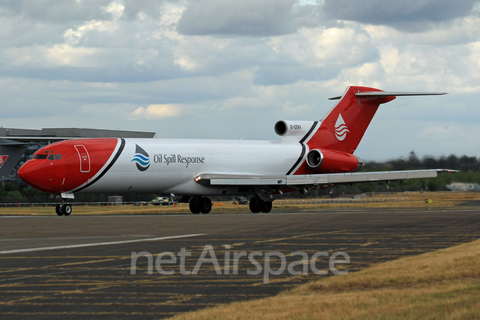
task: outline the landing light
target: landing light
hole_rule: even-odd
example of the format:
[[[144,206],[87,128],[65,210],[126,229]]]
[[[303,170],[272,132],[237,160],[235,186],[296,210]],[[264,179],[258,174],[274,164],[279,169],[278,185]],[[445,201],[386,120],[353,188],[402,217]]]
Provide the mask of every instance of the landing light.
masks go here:
[[[201,177],[199,176],[197,176],[194,180],[197,182],[201,180]]]

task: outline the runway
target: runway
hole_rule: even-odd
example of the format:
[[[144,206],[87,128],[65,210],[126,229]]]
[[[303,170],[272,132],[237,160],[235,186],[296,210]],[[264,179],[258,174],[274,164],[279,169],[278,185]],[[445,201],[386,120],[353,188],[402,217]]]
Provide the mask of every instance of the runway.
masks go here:
[[[431,210],[406,210],[330,211],[298,213],[243,214],[108,216],[78,216],[0,217],[0,317],[4,319],[35,318],[148,319],[157,319],[222,303],[255,299],[274,295],[290,287],[326,277],[312,273],[293,276],[287,269],[277,275],[270,275],[269,284],[264,284],[264,273],[253,275],[247,273],[257,268],[246,256],[238,257],[238,274],[234,274],[232,267],[235,252],[260,253],[256,260],[265,269],[264,256],[273,252],[285,255],[288,263],[298,260],[291,253],[302,251],[310,257],[321,251],[329,257],[320,256],[314,266],[330,275],[328,259],[334,252],[343,252],[349,255],[350,263],[341,265],[343,271],[353,272],[378,263],[408,255],[414,255],[480,239],[480,210],[473,208],[468,210],[435,209]],[[171,276],[160,273],[155,264],[159,256],[177,255],[176,263],[162,265],[163,270],[175,272]],[[214,253],[220,267],[216,269],[211,254],[207,256],[196,274],[185,274],[194,270],[206,246]],[[136,268],[132,268],[132,253],[150,253],[154,261],[152,271],[148,273],[148,259],[145,255],[136,260]],[[279,270],[282,259],[271,259],[271,270]],[[182,249],[192,255],[184,255],[185,265],[182,273],[179,253]],[[303,270],[300,265],[294,270]]]

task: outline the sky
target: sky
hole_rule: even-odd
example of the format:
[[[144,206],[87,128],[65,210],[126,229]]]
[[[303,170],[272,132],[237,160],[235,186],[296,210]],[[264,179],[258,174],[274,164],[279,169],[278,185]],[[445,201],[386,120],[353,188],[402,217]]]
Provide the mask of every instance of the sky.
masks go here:
[[[341,95],[349,85],[372,86],[386,91],[447,92],[445,96],[401,97],[380,107],[355,154],[364,159],[378,161],[407,156],[412,150],[419,156],[465,155],[478,157],[480,148],[480,0],[355,0],[14,0],[0,0],[0,126],[32,129],[70,127],[154,131],[159,138],[182,138],[278,140],[273,128],[277,120],[321,120],[335,103],[327,98]]]

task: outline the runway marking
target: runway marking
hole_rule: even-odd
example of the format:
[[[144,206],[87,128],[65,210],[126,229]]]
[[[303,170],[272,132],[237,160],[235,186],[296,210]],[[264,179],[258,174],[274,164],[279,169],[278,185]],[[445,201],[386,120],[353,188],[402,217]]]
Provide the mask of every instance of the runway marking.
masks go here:
[[[28,252],[44,251],[49,250],[63,249],[78,248],[98,246],[109,245],[123,244],[130,243],[134,243],[148,241],[154,241],[175,239],[182,238],[202,236],[206,234],[190,234],[188,235],[183,235],[163,237],[142,239],[132,240],[128,240],[111,242],[93,243],[72,245],[60,246],[46,247],[36,248],[22,249],[14,250],[0,251],[0,254],[23,253]]]
[[[154,235],[117,235],[113,236],[97,236],[77,237],[72,237],[52,238],[28,238],[8,239],[0,239],[0,242],[17,241],[29,241],[48,240],[62,240],[83,239],[92,239],[109,238],[113,238],[122,236],[127,237],[136,237],[134,238],[143,237],[151,237]]]

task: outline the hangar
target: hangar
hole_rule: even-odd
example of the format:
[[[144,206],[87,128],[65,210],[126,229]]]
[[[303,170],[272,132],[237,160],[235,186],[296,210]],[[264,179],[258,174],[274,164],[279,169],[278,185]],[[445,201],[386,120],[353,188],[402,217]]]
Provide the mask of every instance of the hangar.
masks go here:
[[[0,127],[0,182],[7,181],[18,181],[17,171],[20,166],[31,157],[33,153],[42,147],[54,142],[65,140],[88,138],[155,138],[157,133],[151,132],[112,130],[81,128],[56,128],[28,129],[6,128]]]

